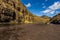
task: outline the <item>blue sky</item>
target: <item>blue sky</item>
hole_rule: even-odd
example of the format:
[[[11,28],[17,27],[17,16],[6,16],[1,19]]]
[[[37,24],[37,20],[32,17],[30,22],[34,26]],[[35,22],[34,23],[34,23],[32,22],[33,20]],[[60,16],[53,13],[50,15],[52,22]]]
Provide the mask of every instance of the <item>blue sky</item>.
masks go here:
[[[46,15],[50,17],[54,16],[55,15],[60,12],[60,0],[21,0],[22,2],[30,12],[38,16],[41,16]]]

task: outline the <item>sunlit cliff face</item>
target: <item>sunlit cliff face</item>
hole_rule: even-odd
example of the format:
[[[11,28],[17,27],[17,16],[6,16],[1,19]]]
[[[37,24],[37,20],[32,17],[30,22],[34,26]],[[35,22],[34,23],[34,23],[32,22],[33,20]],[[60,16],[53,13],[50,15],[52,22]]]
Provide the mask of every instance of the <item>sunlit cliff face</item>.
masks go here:
[[[0,0],[0,15],[1,13],[0,18],[0,22],[7,22],[16,21],[18,19],[16,17],[18,16],[20,9],[19,5],[19,1],[17,0]]]

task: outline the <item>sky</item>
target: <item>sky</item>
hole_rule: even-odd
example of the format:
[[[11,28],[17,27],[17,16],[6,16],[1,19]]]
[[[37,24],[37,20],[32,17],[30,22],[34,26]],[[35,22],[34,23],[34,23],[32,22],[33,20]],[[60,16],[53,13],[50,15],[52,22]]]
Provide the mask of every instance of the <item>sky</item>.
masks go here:
[[[21,0],[22,2],[31,13],[37,15],[37,16],[41,16],[45,15],[51,17],[52,17],[59,13],[60,11],[60,0]]]

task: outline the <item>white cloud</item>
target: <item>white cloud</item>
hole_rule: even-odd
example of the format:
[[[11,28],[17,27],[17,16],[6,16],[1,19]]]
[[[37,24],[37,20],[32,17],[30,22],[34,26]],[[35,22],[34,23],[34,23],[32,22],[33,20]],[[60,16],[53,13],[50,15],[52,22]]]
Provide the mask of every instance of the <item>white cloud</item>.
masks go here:
[[[49,9],[45,10],[42,12],[46,13],[52,11]]]
[[[28,7],[31,7],[31,3],[29,3],[24,6]]]
[[[55,11],[54,11],[50,9],[47,9],[42,12],[47,13],[53,14]]]
[[[54,12],[58,9],[60,9],[60,2],[58,2],[60,1],[56,2],[52,5],[47,8],[47,9],[41,12],[46,13],[54,14]]]
[[[49,9],[55,10],[60,8],[60,2],[56,2],[48,8],[51,8]]]
[[[54,14],[55,12],[56,11],[51,11],[50,14]]]

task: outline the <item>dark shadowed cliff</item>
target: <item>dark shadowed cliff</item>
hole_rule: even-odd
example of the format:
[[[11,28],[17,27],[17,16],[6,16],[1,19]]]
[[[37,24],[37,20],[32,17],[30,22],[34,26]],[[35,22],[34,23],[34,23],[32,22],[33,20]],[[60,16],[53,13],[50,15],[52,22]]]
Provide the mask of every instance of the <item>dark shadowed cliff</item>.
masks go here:
[[[56,24],[60,24],[60,13],[56,15],[50,20],[51,23]]]

